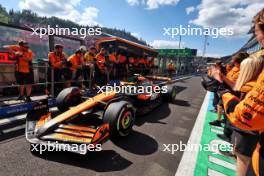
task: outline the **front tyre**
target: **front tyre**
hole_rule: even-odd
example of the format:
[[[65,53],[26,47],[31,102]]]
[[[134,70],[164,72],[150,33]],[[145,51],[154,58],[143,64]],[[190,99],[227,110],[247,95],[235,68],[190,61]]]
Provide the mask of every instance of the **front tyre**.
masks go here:
[[[64,112],[68,110],[69,110],[70,107],[75,106],[81,103],[82,101],[80,90],[79,88],[75,87],[71,87],[63,90],[59,93],[56,99],[57,108],[61,111],[59,112]]]
[[[162,94],[163,99],[168,102],[173,102],[175,100],[177,92],[176,87],[173,85],[167,85],[167,92]]]
[[[105,123],[109,123],[110,131],[110,137],[113,138],[118,138],[126,136],[130,134],[132,130],[134,124],[135,118],[135,112],[134,108],[132,104],[126,101],[121,101],[119,102],[114,102],[109,105],[105,111],[103,119],[104,124]]]

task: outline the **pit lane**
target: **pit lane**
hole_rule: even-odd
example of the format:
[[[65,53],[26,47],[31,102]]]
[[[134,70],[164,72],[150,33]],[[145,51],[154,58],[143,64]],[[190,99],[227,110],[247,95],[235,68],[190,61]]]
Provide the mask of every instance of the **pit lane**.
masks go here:
[[[173,104],[169,104],[165,103],[148,115],[137,119],[132,135],[119,141],[109,141],[103,145],[103,151],[99,152],[91,152],[86,156],[65,152],[51,152],[47,154],[39,156],[35,156],[30,152],[29,145],[26,141],[23,135],[23,125],[20,131],[4,139],[0,143],[0,175],[91,175],[151,175],[174,176],[178,165],[181,159],[183,152],[177,152],[173,155],[168,152],[164,152],[163,144],[179,144],[181,140],[184,144],[187,142],[201,105],[206,92],[200,87],[200,77],[195,76],[189,79],[180,81],[176,83],[178,92],[176,100]]]

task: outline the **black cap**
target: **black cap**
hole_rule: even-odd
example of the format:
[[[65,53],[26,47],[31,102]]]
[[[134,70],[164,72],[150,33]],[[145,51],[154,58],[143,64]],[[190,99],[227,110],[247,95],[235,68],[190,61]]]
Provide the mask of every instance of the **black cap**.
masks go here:
[[[17,43],[21,46],[28,45],[28,43],[26,41],[22,40],[21,40]]]
[[[55,48],[63,48],[63,45],[59,44],[55,44]]]

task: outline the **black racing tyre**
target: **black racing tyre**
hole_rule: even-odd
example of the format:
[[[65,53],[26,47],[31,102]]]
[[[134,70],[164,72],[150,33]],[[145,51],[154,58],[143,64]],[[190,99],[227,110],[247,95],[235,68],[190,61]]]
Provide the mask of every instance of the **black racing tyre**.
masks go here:
[[[106,109],[104,113],[103,122],[105,123],[109,123],[110,131],[110,137],[113,139],[123,137],[128,135],[131,133],[135,120],[135,112],[134,108],[132,104],[126,101],[122,101],[118,102],[114,102],[110,104],[109,105]]]
[[[56,99],[57,109],[58,107],[59,111],[63,112],[67,111],[70,107],[75,106],[81,103],[82,101],[80,90],[79,88],[75,87],[71,87],[63,90],[59,93]]]
[[[166,93],[162,93],[162,96],[164,100],[170,102],[174,101],[177,93],[176,87],[173,85],[167,85],[167,92]]]

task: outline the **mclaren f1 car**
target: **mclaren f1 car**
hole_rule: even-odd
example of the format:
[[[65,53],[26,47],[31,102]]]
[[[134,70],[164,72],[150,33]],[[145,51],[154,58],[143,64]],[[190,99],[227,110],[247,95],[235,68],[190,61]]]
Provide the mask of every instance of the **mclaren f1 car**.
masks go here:
[[[130,134],[135,121],[135,117],[149,112],[160,105],[163,100],[170,101],[174,101],[176,94],[176,89],[170,78],[158,77],[152,76],[148,77],[144,77],[140,75],[136,75],[127,82],[119,82],[119,86],[139,86],[155,88],[165,86],[167,91],[159,93],[122,93],[114,91],[98,92],[93,96],[88,96],[76,87],[66,88],[60,92],[56,99],[59,113],[50,112],[48,105],[48,101],[44,100],[37,102],[32,111],[27,114],[26,123],[26,138],[29,143],[34,144],[50,145],[53,144],[58,146],[58,143],[62,145],[69,144],[93,144],[91,145],[101,144],[110,138],[118,138],[126,136]]]

